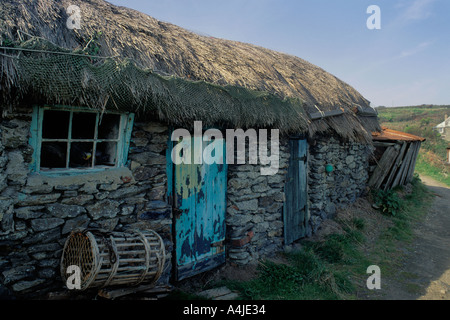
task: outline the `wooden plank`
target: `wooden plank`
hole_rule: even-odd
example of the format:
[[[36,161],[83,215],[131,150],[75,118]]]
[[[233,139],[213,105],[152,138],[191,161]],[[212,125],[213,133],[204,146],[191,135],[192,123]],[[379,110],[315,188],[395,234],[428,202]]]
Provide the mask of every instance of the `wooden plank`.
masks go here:
[[[411,142],[410,151],[408,155],[407,155],[408,157],[407,162],[405,166],[404,171],[402,174],[402,179],[401,177],[400,185],[405,185],[406,183],[407,176],[413,160],[413,155],[415,154],[416,146],[412,143]]]
[[[391,185],[395,177],[395,176],[398,172],[398,170],[401,165],[407,146],[407,144],[408,143],[405,142],[401,143],[402,146],[398,156],[393,166],[392,166],[390,174],[385,184],[384,189],[385,191],[391,189]]]
[[[373,145],[376,147],[387,147],[394,146],[396,143],[387,142],[375,141],[374,140]]]
[[[115,246],[120,247],[128,247],[135,246],[133,247],[139,246],[144,247],[144,244],[143,246],[142,242],[138,243],[124,243],[120,244],[120,243]]]
[[[408,150],[403,161],[398,174],[397,175],[393,183],[392,188],[402,185],[404,180],[405,175],[405,171],[407,172],[410,162],[411,156],[414,151],[412,146],[410,142],[408,145]]]
[[[222,162],[210,164],[182,164],[174,165],[173,182],[173,192],[174,206],[179,213],[174,215],[175,243],[176,279],[180,280],[209,270],[220,265],[225,262],[225,246],[212,245],[225,241],[226,226],[225,224],[227,175],[227,164],[223,161],[226,157],[226,145],[223,141]],[[202,143],[202,137],[193,136],[191,140],[191,145],[198,145],[203,147],[199,151],[203,153],[211,148],[211,144]],[[194,151],[191,155],[191,162],[195,163],[194,158]],[[214,143],[218,143],[218,138]]]
[[[410,152],[410,145],[408,142],[408,148],[403,160],[402,161],[401,165],[393,182],[392,181],[391,189],[397,187],[395,186],[399,186],[401,182],[401,178],[403,174],[404,169],[407,161],[409,152]]]
[[[389,169],[395,160],[398,155],[400,148],[401,148],[399,144],[397,144],[388,148],[387,149],[380,160],[374,172],[370,178],[368,183],[369,187],[377,189],[380,187],[385,178],[389,174]]]
[[[412,169],[413,167],[414,161],[417,150],[417,144],[413,142],[411,142],[411,146],[412,150],[410,160],[407,168],[405,168],[404,179],[402,183],[404,185],[405,185],[409,182],[408,179],[409,176],[411,171],[414,169]]]
[[[286,185],[286,199],[283,211],[285,244],[289,244],[305,236],[307,218],[308,220],[307,207],[307,147],[308,145],[306,140],[290,140],[290,146],[291,154]]]
[[[70,111],[69,123],[68,132],[68,136],[67,140],[68,140],[66,147],[67,145],[66,156],[66,169],[68,169],[70,168],[71,150],[72,129],[73,125],[73,111],[74,110]],[[95,153],[94,154],[95,156]]]
[[[129,147],[130,149],[132,131],[135,118],[135,113],[129,113],[121,116],[121,123],[123,130],[123,136],[119,137],[119,142],[117,148],[119,153],[117,161],[117,166],[121,167],[126,165],[128,161]]]
[[[176,275],[178,281],[197,275],[197,274],[211,270],[225,263],[226,259],[225,252],[214,255],[210,257],[207,257],[201,260],[192,262],[188,264],[181,264],[177,266]]]
[[[415,151],[412,157],[412,159],[410,167],[405,182],[408,183],[412,181],[414,175],[417,158],[419,154],[421,145],[421,142],[415,142]]]
[[[147,268],[143,265],[139,266],[129,266],[116,268],[118,273],[123,272],[140,271],[144,270]],[[113,270],[110,268],[106,268],[108,269],[102,269],[102,273],[108,273],[108,274]]]
[[[122,279],[128,284],[132,283],[135,280],[139,280],[141,277],[141,273],[134,273],[130,274],[116,274],[114,277],[115,280],[119,280]],[[110,273],[111,269],[107,269],[108,273],[106,274],[102,274],[96,277],[96,281],[104,280],[108,278]],[[146,276],[152,276],[156,275],[157,271],[153,271],[146,273]],[[129,270],[132,271],[134,270]]]
[[[417,162],[420,152],[422,146],[422,142],[416,142],[417,144],[417,148],[412,169],[413,169],[409,178],[412,179],[409,181],[413,181],[412,180],[414,176],[416,166]]]
[[[336,116],[344,114],[344,112],[343,111],[339,109],[340,110],[334,110],[322,112],[318,112],[310,114],[311,119],[314,120],[322,119],[324,118]]]
[[[29,166],[30,172],[35,172],[39,171],[40,165],[40,161],[41,145],[40,141],[41,135],[39,130],[41,123],[41,117],[42,115],[38,106],[33,106],[32,119],[30,129],[31,134],[29,140],[29,145],[33,147],[33,151],[32,160]]]

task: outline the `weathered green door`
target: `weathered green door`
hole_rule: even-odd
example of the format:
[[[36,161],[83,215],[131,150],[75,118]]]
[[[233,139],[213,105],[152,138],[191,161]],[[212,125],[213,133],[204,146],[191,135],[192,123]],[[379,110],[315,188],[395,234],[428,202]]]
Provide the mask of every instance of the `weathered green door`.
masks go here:
[[[194,164],[192,154],[192,164],[186,164],[172,165],[173,175],[172,180],[173,190],[175,257],[174,261],[176,262],[175,279],[181,280],[214,268],[225,262],[225,224],[226,202],[227,164]],[[223,143],[223,163],[225,158],[225,143]],[[208,142],[203,142],[203,150],[207,146]],[[193,143],[197,140],[202,138],[192,138]]]
[[[290,156],[288,174],[285,189],[286,199],[284,207],[284,228],[285,244],[290,244],[306,235],[306,224],[308,220],[307,195],[307,141],[305,140],[291,139],[289,143],[291,152]]]

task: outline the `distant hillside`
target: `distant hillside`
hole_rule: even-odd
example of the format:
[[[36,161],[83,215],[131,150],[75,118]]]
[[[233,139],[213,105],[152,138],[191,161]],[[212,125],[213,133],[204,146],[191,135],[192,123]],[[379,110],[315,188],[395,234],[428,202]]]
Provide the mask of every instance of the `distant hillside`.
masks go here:
[[[443,122],[446,115],[450,117],[450,105],[423,105],[419,106],[397,107],[390,108],[388,107],[377,107],[381,124],[391,129],[402,131],[423,137],[428,139],[423,143],[416,168],[416,171],[422,174],[430,176],[450,186],[450,165],[446,165],[446,149],[450,144],[449,142],[443,140],[437,132],[431,129],[437,125]]]

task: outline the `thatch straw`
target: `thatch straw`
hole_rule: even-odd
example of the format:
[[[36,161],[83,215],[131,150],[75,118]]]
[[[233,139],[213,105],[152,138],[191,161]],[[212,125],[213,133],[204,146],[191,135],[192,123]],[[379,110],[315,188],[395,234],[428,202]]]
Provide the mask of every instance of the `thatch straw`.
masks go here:
[[[59,46],[71,50],[95,46],[101,49],[96,54],[103,56],[118,56],[130,59],[141,69],[150,69],[161,74],[224,86],[244,87],[251,90],[262,91],[275,95],[283,102],[284,98],[302,100],[305,111],[314,112],[315,105],[323,111],[341,108],[346,112],[341,116],[315,121],[307,121],[309,128],[304,128],[305,123],[292,125],[298,118],[291,119],[291,124],[279,120],[280,115],[287,114],[282,110],[276,115],[255,114],[254,110],[247,110],[254,121],[246,121],[242,124],[257,123],[261,126],[287,126],[288,130],[302,128],[311,135],[317,132],[336,131],[346,139],[370,141],[370,130],[380,130],[376,117],[362,120],[351,109],[356,105],[368,108],[369,102],[350,86],[322,69],[296,57],[244,43],[201,36],[171,24],[162,22],[137,11],[122,7],[117,7],[101,0],[64,0],[60,1],[44,0],[2,0],[0,7],[0,31],[4,39],[18,40],[22,38],[28,39],[27,34],[42,37]],[[81,30],[71,30],[66,27],[67,16],[66,9],[69,5],[78,5],[81,10]],[[233,119],[225,118],[223,122],[230,122],[233,126],[239,115],[235,114]],[[177,118],[184,118],[187,113],[179,113]],[[164,116],[164,110],[160,108],[157,113]],[[176,113],[170,114],[166,117],[175,117]],[[93,93],[97,90],[87,90]],[[8,59],[1,59],[3,63]]]

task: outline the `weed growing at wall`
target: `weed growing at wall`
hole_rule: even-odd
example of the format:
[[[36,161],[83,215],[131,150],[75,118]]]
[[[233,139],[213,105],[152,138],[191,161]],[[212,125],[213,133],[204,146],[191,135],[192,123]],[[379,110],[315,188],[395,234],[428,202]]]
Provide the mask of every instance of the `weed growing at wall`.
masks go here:
[[[388,191],[380,190],[373,190],[372,193],[376,206],[380,208],[381,212],[388,215],[396,216],[404,206],[402,200],[394,190],[386,190]]]

